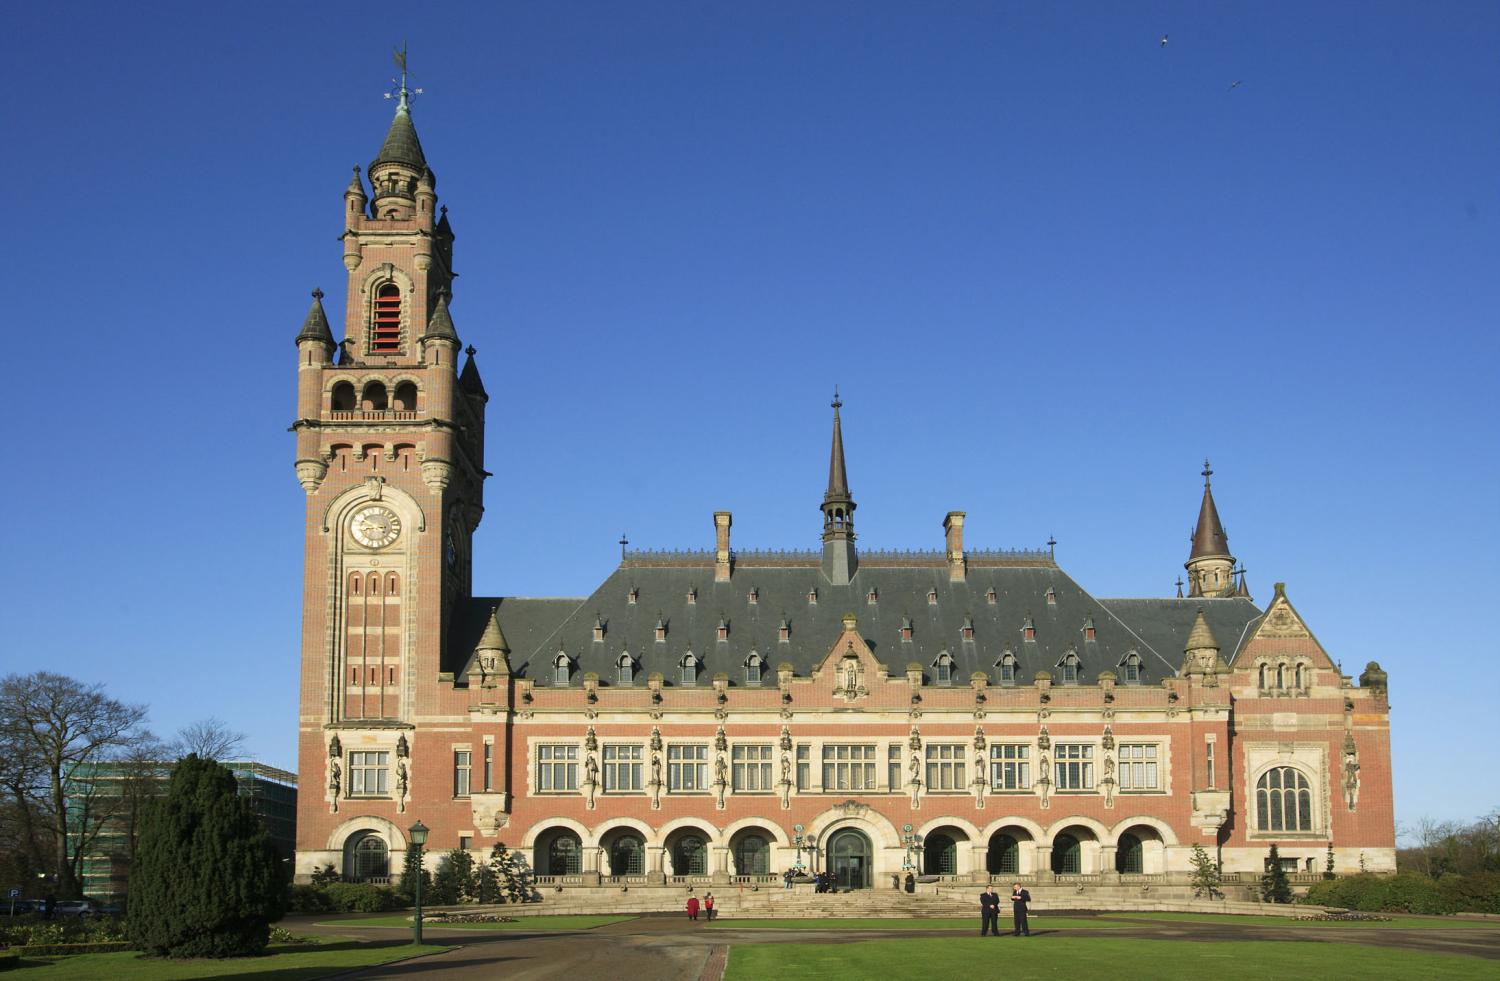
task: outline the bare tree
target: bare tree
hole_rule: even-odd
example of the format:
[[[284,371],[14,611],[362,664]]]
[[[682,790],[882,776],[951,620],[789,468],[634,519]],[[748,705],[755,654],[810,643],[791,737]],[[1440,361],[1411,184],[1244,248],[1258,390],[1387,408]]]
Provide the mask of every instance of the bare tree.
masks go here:
[[[82,856],[103,819],[93,801],[98,797],[100,768],[140,734],[146,708],[121,702],[106,695],[102,687],[50,672],[41,671],[26,675],[10,675],[0,680],[0,741],[8,751],[15,752],[25,768],[23,796],[33,799],[41,836],[50,837],[52,864],[59,896],[80,896]],[[6,759],[4,766],[9,770],[16,765]]]
[[[189,724],[181,728],[172,747],[173,756],[180,758],[195,752],[200,758],[218,762],[233,758],[242,752],[245,740],[245,734],[230,729],[226,723],[216,717],[209,717]]]

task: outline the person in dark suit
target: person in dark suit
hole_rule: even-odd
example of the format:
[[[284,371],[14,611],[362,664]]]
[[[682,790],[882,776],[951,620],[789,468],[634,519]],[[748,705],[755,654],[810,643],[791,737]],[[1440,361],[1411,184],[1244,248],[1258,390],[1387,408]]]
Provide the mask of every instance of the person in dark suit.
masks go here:
[[[1029,892],[1018,883],[1013,883],[1013,889],[1011,899],[1013,907],[1014,935],[1020,935],[1029,936],[1029,926],[1027,916],[1027,907],[1031,899]]]
[[[998,924],[999,897],[991,884],[981,894],[980,903],[982,923],[981,930],[981,936],[989,935],[999,937]]]

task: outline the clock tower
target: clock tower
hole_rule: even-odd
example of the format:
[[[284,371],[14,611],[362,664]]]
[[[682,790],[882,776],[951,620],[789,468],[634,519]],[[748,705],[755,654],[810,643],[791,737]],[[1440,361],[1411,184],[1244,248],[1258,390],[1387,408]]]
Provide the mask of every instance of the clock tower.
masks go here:
[[[471,590],[471,540],[482,514],[485,393],[471,347],[464,353],[451,316],[453,232],[414,126],[404,64],[394,117],[364,181],[357,165],[343,197],[342,261],[347,273],[342,339],[336,342],[318,289],[296,341],[298,392],[295,471],[306,497],[299,757],[304,780],[299,819],[326,822],[347,798],[360,796],[363,810],[394,815],[405,809],[422,749],[415,723],[437,712],[439,675],[446,670],[444,645],[452,610]],[[324,773],[325,793],[317,794],[309,777]]]

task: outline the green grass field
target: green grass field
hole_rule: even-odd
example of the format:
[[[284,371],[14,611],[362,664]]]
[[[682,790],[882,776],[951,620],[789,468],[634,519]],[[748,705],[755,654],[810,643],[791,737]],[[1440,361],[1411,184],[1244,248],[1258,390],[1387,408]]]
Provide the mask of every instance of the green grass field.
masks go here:
[[[146,958],[135,952],[78,955],[56,958],[26,958],[21,968],[8,975],[15,978],[42,981],[174,981],[218,977],[251,977],[273,981],[301,981],[329,976],[355,968],[385,964],[418,954],[445,949],[447,945],[427,944],[420,948],[409,944],[374,945],[369,942],[336,940],[312,946],[272,946],[266,956],[217,960],[200,959],[176,961]]]
[[[959,918],[867,918],[849,919],[837,918],[815,919],[750,919],[720,918],[709,924],[713,928],[736,929],[826,930],[836,931],[859,930],[907,930],[922,931],[931,930],[954,931],[971,930],[977,934],[980,927],[979,917]],[[1091,929],[1130,928],[1129,923],[1088,918],[1042,917],[1033,916],[1029,921],[1033,932],[1053,929]],[[1007,916],[1001,918],[1000,928],[1008,933],[1011,929],[1011,919]]]
[[[1500,922],[1471,920],[1452,917],[1439,918],[1424,918],[1390,914],[1390,922],[1300,920],[1278,916],[1172,912],[1122,912],[1102,914],[1113,918],[1137,920],[1215,923],[1254,926],[1320,927],[1365,929],[1393,928],[1410,929],[1461,929],[1472,928],[1500,930]]]
[[[634,915],[539,915],[518,917],[516,922],[487,923],[479,922],[460,922],[446,923],[434,921],[424,921],[424,930],[441,929],[461,929],[486,931],[543,930],[585,930],[634,919]],[[411,930],[412,922],[408,916],[391,915],[333,921],[319,925],[330,927],[384,927]]]
[[[1496,975],[1496,961],[1457,955],[1432,954],[1357,945],[1287,941],[1217,941],[1209,942],[1121,939],[1096,934],[1087,938],[1033,937],[1029,939],[964,937],[870,940],[849,944],[733,944],[724,981],[758,981],[765,978],[787,981],[880,978],[884,981],[904,981],[946,976],[973,981],[1043,978],[1108,978],[1112,981],[1164,981],[1210,977],[1218,981],[1265,981],[1267,977],[1388,978],[1421,978],[1425,981],[1491,981]]]

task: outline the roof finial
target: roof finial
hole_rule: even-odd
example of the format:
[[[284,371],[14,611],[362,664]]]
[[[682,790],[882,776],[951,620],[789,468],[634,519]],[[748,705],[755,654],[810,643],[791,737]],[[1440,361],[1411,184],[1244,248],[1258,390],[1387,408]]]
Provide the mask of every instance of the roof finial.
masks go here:
[[[620,546],[622,563],[626,557],[626,547],[630,544],[626,533],[622,532],[621,536],[618,542]]]
[[[385,93],[385,99],[398,98],[398,111],[409,111],[409,98],[413,95],[419,95],[423,93],[423,89],[419,88],[412,89],[408,87],[407,45],[404,40],[402,47],[393,51],[393,58],[396,66],[400,72],[400,79],[393,78],[392,82],[396,87],[394,91]]]
[[[471,358],[477,354],[477,349],[471,344],[465,349],[465,353]]]
[[[321,289],[322,288],[315,288],[311,293],[312,297],[317,300],[321,300],[325,295]]]
[[[1177,598],[1183,598],[1182,586],[1185,584],[1179,575],[1175,583],[1177,592],[1176,593]]]
[[[1046,544],[1049,548],[1049,553],[1055,560],[1055,547],[1057,543],[1055,536],[1048,535],[1050,536]]]
[[[1209,478],[1212,476],[1213,472],[1208,458],[1205,458],[1204,465],[1204,470],[1202,471],[1202,475],[1205,479],[1205,486],[1209,486],[1210,482]]]
[[[831,407],[836,410],[840,409],[842,405],[842,402],[840,398],[837,384],[835,384],[833,399],[831,403]]]

